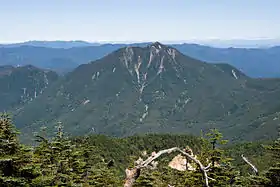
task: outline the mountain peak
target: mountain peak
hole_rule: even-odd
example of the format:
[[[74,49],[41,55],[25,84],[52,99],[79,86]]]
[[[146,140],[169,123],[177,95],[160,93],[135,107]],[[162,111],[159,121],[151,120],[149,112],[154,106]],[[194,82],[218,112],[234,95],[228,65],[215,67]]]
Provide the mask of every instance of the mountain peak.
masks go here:
[[[121,54],[121,59],[122,63],[129,72],[132,77],[136,72],[137,77],[137,82],[141,82],[141,76],[144,76],[143,80],[147,81],[147,77],[154,77],[161,74],[169,68],[174,69],[178,69],[178,65],[176,61],[177,55],[179,54],[177,50],[171,47],[162,44],[158,42],[155,42],[146,47],[135,47],[129,46],[120,50]],[[155,69],[157,71],[152,73]],[[157,75],[150,75],[155,73]]]
[[[248,134],[245,127],[247,123],[266,111],[264,106],[267,102],[265,97],[271,97],[271,89],[277,88],[278,83],[268,83],[250,79],[245,76],[241,79],[239,72],[230,66],[212,65],[184,55],[172,47],[156,42],[146,46],[126,46],[90,64],[82,65],[52,85],[35,100],[19,112],[17,112],[16,120],[22,128],[26,124],[32,124],[22,131],[29,134],[31,128],[35,130],[39,130],[38,121],[47,121],[50,129],[56,124],[55,119],[59,119],[67,125],[67,130],[74,135],[85,134],[94,129],[94,133],[118,136],[127,136],[135,133],[156,132],[198,132],[206,129],[213,125],[215,120],[215,127],[224,129],[231,139],[237,136],[229,134],[233,128],[242,133],[239,137],[246,139],[255,138],[255,132]],[[30,91],[28,99],[34,99],[38,89],[37,84],[31,88],[25,85],[16,88],[27,88],[26,93]],[[261,138],[263,119],[259,119],[259,125],[254,123],[259,129],[257,138]],[[12,84],[6,84],[7,92],[1,88],[2,94],[6,96]],[[271,98],[269,104],[273,110],[279,103],[273,102]],[[274,115],[269,124],[276,125],[280,121],[273,121]],[[25,95],[23,90],[17,90],[18,94]],[[262,98],[261,105],[253,104]],[[246,117],[240,116],[240,113],[247,113]],[[46,85],[43,76],[41,85]],[[2,107],[2,102],[8,100],[7,97],[0,101]],[[224,121],[229,122],[229,126],[223,125]]]
[[[151,47],[155,47],[157,49],[161,49],[167,47],[165,45],[161,44],[162,43],[155,41],[157,42],[152,43],[151,46]]]

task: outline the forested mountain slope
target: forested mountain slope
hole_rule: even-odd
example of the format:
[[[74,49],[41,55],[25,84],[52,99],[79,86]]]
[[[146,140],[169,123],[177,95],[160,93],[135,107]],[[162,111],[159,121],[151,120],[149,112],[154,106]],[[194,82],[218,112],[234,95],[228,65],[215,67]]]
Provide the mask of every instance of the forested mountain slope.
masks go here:
[[[276,131],[279,120],[278,115],[279,109],[280,81],[276,79],[254,79],[250,78],[228,64],[209,64],[184,55],[175,49],[156,42],[146,47],[128,47],[122,48],[94,62],[80,66],[55,83],[33,102],[25,106],[23,110],[15,116],[16,123],[23,132],[29,134],[37,130],[43,125],[53,127],[58,120],[64,123],[67,131],[76,135],[85,134],[89,132],[105,134],[116,136],[126,136],[136,133],[157,132],[182,133],[189,132],[197,134],[201,131],[214,127],[218,128],[230,139],[235,141],[259,139],[269,139],[276,136]]]
[[[55,72],[43,70],[30,65],[19,67],[15,68],[11,66],[0,66],[0,111],[9,110],[13,110],[20,111],[22,106],[31,102],[44,92],[47,87],[58,79],[58,75]]]

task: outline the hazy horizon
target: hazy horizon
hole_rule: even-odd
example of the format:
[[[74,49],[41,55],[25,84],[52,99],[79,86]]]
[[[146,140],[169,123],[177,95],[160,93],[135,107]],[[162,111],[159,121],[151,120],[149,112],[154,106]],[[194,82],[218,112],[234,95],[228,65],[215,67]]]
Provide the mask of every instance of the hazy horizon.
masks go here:
[[[187,44],[195,44],[219,48],[228,48],[232,47],[237,48],[268,48],[278,46],[280,46],[280,39],[277,38],[273,39],[267,39],[261,38],[263,39],[244,39],[222,40],[216,39],[208,40],[204,40],[174,41],[108,41],[98,42],[82,40],[37,40],[21,41],[13,43],[0,43],[1,47],[9,46],[13,47],[23,45],[41,46],[48,47],[63,48],[66,46],[62,47],[62,46],[58,47],[57,45],[69,45],[66,47],[71,47],[71,41],[76,46],[72,46],[73,47],[81,47],[85,45],[88,46],[95,46],[109,44],[127,44],[144,43],[148,43],[159,42],[166,45]],[[66,43],[69,42],[68,44]],[[44,46],[47,45],[49,46]]]
[[[155,42],[160,42],[165,43],[165,42],[169,43],[192,42],[203,42],[222,41],[226,42],[233,41],[280,41],[280,37],[278,38],[244,38],[226,39],[213,39],[195,40],[174,40],[176,41],[163,40],[157,41],[159,40],[142,40],[136,41],[138,40],[132,41],[108,41],[110,40],[98,41],[87,40],[71,39],[65,40],[59,39],[41,40],[34,39],[28,40],[24,40],[9,42],[0,42],[0,44],[14,44],[18,43],[35,42],[79,42],[98,43],[136,43]]]

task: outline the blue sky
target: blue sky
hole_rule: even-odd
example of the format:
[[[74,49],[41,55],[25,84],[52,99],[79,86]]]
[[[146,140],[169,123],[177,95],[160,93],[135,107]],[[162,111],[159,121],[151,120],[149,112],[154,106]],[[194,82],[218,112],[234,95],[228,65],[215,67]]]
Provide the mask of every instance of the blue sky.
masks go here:
[[[241,39],[264,38],[280,38],[280,0],[138,0],[27,0],[0,0],[0,43],[7,43],[31,40],[75,40],[98,41],[171,41],[194,40],[204,40],[216,38],[221,39]]]

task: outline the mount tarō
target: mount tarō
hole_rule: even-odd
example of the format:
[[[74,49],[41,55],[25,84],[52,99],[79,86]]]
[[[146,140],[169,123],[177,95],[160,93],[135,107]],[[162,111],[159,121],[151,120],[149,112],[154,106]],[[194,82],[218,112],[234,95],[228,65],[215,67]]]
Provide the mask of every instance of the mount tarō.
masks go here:
[[[15,122],[25,135],[39,130],[40,126],[47,125],[51,130],[57,121],[61,121],[65,126],[65,130],[75,135],[91,133],[98,133],[119,136],[125,136],[137,133],[154,132],[161,132],[180,133],[189,132],[199,134],[200,130],[217,127],[230,139],[236,140],[268,139],[276,136],[279,110],[280,81],[276,79],[254,79],[250,78],[228,64],[209,64],[184,55],[175,49],[156,42],[146,47],[129,47],[122,48],[100,59],[88,64],[81,65],[72,72],[61,78],[50,86],[38,97],[15,114]]]

